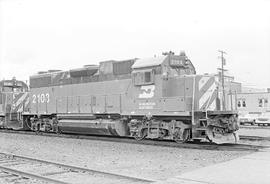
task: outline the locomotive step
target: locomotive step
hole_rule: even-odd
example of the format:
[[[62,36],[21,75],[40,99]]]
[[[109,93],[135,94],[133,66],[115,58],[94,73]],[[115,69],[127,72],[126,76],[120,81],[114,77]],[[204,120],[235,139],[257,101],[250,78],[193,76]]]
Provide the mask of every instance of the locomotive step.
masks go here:
[[[199,119],[199,121],[207,121],[207,119]]]
[[[196,128],[197,131],[206,131],[206,128]]]

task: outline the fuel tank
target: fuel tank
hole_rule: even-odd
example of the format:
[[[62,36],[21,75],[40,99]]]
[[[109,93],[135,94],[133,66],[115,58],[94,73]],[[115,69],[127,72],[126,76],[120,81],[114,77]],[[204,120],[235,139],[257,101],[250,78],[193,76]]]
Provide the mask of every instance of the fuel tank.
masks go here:
[[[59,117],[58,124],[58,129],[60,132],[73,133],[89,134],[102,135],[123,136],[127,136],[131,133],[129,133],[129,129],[127,123],[122,120],[118,119],[115,120],[111,119],[96,119],[95,116],[83,116],[81,115],[77,117],[74,115],[63,115]]]

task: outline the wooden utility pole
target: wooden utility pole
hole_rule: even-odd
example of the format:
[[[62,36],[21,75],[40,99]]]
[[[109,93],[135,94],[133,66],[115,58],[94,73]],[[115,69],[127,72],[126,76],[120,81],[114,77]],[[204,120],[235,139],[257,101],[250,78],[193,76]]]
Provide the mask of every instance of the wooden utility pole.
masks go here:
[[[224,51],[220,50],[217,51],[221,53],[221,58],[220,56],[221,60],[221,68],[218,68],[218,70],[221,70],[221,75],[222,91],[222,110],[226,110],[225,99],[225,94],[224,79],[224,71],[228,71],[225,69],[224,70],[224,65],[226,65],[226,60],[225,62],[224,54],[228,54]]]

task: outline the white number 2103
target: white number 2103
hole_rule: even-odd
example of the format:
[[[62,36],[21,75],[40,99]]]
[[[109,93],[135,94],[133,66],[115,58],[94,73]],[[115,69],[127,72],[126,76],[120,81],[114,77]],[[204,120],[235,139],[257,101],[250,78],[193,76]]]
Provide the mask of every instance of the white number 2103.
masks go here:
[[[32,103],[49,103],[50,102],[50,98],[49,93],[44,94],[42,93],[43,94],[39,94],[35,95],[35,94],[31,97],[33,98]]]

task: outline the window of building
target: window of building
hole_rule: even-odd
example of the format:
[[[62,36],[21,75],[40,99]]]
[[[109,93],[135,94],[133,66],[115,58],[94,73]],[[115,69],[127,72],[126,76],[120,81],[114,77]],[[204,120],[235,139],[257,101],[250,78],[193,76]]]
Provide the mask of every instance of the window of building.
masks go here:
[[[261,107],[267,107],[268,105],[268,99],[266,98],[262,98],[258,99],[258,106]]]
[[[239,100],[237,104],[238,104],[238,107],[241,107],[241,101]]]
[[[246,103],[244,99],[242,102],[242,106],[245,107],[246,107]]]
[[[258,101],[258,106],[261,107],[262,107],[263,101],[263,99],[258,99],[259,103]]]
[[[267,107],[268,105],[268,99],[266,99],[268,98],[264,99],[264,107]]]
[[[246,107],[247,106],[246,103],[246,99],[238,99],[237,106],[240,107]]]

